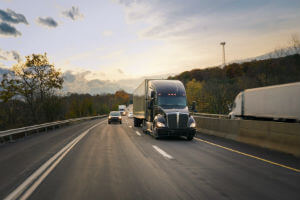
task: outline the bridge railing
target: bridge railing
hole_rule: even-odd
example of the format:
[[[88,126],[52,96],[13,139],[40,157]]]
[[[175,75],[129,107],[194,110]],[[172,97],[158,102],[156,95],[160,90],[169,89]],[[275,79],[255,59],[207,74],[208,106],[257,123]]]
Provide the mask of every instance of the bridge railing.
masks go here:
[[[228,115],[216,114],[201,113],[193,113],[193,116],[197,116],[206,117],[215,118],[228,119],[229,118]]]
[[[19,128],[6,130],[4,131],[0,131],[0,141],[3,140],[4,137],[9,137],[10,142],[12,139],[13,141],[13,136],[15,135],[24,133],[24,136],[27,136],[27,133],[44,129],[46,132],[48,129],[49,128],[53,128],[58,126],[65,125],[69,123],[77,122],[81,121],[94,119],[103,118],[108,115],[99,115],[97,116],[87,117],[77,118],[59,121],[52,122],[46,123],[30,126]]]

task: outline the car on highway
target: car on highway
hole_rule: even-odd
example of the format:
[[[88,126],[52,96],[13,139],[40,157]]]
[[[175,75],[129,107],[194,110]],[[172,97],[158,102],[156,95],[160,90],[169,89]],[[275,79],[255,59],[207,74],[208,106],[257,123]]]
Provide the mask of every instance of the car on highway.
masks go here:
[[[133,112],[129,112],[127,116],[129,117],[127,118],[132,118],[133,116]]]
[[[112,124],[110,123],[114,122],[122,124],[122,117],[120,112],[118,111],[112,111],[109,113],[108,120],[108,124]]]

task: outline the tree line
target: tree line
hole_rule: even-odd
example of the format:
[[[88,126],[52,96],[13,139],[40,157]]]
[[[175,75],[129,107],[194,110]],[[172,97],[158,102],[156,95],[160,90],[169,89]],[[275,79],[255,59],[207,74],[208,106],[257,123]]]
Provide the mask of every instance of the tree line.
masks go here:
[[[186,87],[188,104],[191,105],[192,101],[196,101],[196,108],[198,112],[218,114],[228,114],[235,98],[238,93],[246,89],[294,82],[300,81],[300,54],[298,53],[293,55],[277,58],[247,62],[238,64],[238,63],[229,64],[223,68],[217,67],[202,69],[195,69],[190,71],[186,71],[176,76],[170,77],[168,79],[177,79],[182,81]]]
[[[25,62],[21,62],[12,67],[11,71],[3,75],[0,85],[0,130],[3,130],[31,125],[65,119],[105,114],[112,110],[117,110],[117,106],[120,104],[128,104],[130,99],[130,95],[122,90],[118,91],[113,94],[106,94],[96,95],[71,93],[65,94],[61,94],[62,85],[64,80],[61,72],[55,68],[55,66],[49,62],[46,54],[33,54],[26,57]]]

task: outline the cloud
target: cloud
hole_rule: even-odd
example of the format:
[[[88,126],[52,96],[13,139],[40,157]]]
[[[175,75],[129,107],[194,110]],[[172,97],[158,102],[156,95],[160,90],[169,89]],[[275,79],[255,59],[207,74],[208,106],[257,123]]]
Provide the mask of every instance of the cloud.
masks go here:
[[[82,18],[83,18],[83,13],[82,15],[79,11],[79,8],[74,6],[71,7],[73,8],[64,11],[63,10],[62,15],[75,21],[76,20]]]
[[[109,30],[105,30],[107,31],[103,31],[102,34],[103,36],[107,37],[112,36],[113,32]]]
[[[87,80],[87,76],[92,74],[92,72],[91,71],[75,72],[69,70],[63,73],[64,80],[63,91],[63,92],[68,93],[66,92],[79,93],[88,93],[94,95],[94,94],[113,93],[121,89],[126,91],[127,92],[132,93],[137,86],[145,79],[159,79],[166,78],[171,75],[169,74],[156,75],[150,76],[146,76],[138,78],[124,79],[118,81],[102,80],[95,78],[91,80]]]
[[[37,22],[38,24],[52,28],[54,28],[58,26],[58,24],[53,18],[49,17],[44,18],[40,17],[37,19]]]
[[[80,72],[76,73],[71,71],[67,71],[63,73],[64,80],[63,89],[64,92],[81,93],[98,94],[109,93],[113,93],[118,90],[123,89],[129,89],[125,87],[122,87],[116,82],[105,80],[94,79],[90,80],[89,80],[85,77],[89,75],[93,72],[88,71]]]
[[[0,60],[13,61],[17,61],[17,62],[21,61],[21,57],[19,53],[16,51],[8,51],[2,50],[0,47]]]
[[[0,18],[2,21],[3,22],[15,24],[24,23],[24,24],[28,24],[28,23],[24,15],[23,14],[19,14],[10,9],[6,9],[6,11],[1,9],[0,10]]]
[[[124,74],[124,73],[121,69],[117,69],[117,70],[120,74]]]
[[[6,22],[1,22],[0,25],[0,35],[9,36],[13,36],[15,37],[23,35],[14,27],[9,24],[5,23]]]
[[[182,37],[187,38],[196,35],[199,37],[204,36],[218,35],[222,32],[223,36],[227,32],[246,31],[272,31],[271,28],[277,31],[279,27],[289,26],[287,25],[299,21],[299,16],[296,12],[300,5],[299,2],[291,1],[282,2],[280,1],[263,1],[255,0],[251,1],[233,0],[217,0],[213,2],[209,0],[189,0],[187,4],[185,0],[166,0],[162,1],[156,0],[152,1],[142,0],[114,0],[124,7],[126,15],[127,21],[131,23],[143,21],[147,23],[149,27],[142,31],[140,35],[147,38],[156,38],[163,39],[173,37]]]
[[[0,81],[1,83],[4,74],[12,74],[12,71],[8,69],[5,65],[0,62]],[[1,87],[0,89],[1,91]]]

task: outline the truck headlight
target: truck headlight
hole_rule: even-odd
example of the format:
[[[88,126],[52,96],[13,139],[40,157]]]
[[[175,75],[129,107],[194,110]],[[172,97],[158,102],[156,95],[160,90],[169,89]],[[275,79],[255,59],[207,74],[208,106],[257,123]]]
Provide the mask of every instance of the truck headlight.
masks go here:
[[[190,124],[191,129],[192,128],[196,128],[196,123],[194,122]]]
[[[159,127],[165,127],[165,124],[161,122],[156,122],[156,126]]]
[[[111,119],[111,116],[107,117],[110,119]]]
[[[122,117],[120,116],[117,118],[122,119]]]

